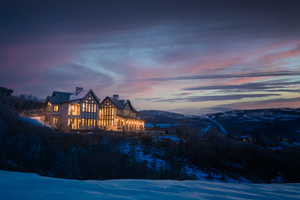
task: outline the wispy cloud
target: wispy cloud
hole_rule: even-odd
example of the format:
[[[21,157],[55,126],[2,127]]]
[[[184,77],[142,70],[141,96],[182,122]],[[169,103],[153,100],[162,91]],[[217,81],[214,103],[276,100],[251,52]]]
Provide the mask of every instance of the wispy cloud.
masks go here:
[[[253,73],[237,74],[211,74],[201,75],[181,76],[172,77],[154,78],[152,78],[147,80],[156,81],[161,81],[180,80],[185,80],[204,79],[220,79],[239,78],[259,77],[269,77],[288,76],[300,76],[300,71],[277,71],[275,72],[257,72]]]
[[[214,112],[218,111],[242,109],[247,109],[266,108],[273,108],[284,107],[299,108],[300,102],[300,97],[295,97],[293,98],[276,98],[265,100],[260,100],[252,102],[240,102],[227,104],[223,104],[213,107],[210,108],[210,110]]]
[[[88,4],[79,1],[73,2],[71,7],[69,1],[61,0],[60,6],[38,2],[34,4],[23,2],[18,5],[2,6],[0,24],[4,27],[0,34],[0,85],[13,88],[16,94],[26,92],[43,98],[54,90],[72,90],[76,86],[94,89],[100,97],[114,93],[119,93],[125,98],[136,99],[146,97],[137,103],[139,108],[171,109],[206,108],[222,105],[227,102],[238,104],[247,101],[258,102],[265,99],[287,98],[296,97],[299,91],[300,79],[300,31],[298,6],[291,6],[285,2],[280,3],[268,1],[253,0],[242,4],[227,0],[193,1],[188,3],[184,1],[174,3],[170,0],[153,2],[135,1],[131,3],[125,2],[116,4],[94,1]],[[289,5],[290,9],[281,10],[283,5]],[[33,12],[39,9],[43,12]]]
[[[217,85],[203,86],[195,87],[183,88],[184,91],[191,91],[212,90],[223,90],[240,92],[255,91],[270,91],[275,92],[273,91],[290,92],[297,92],[300,90],[296,89],[290,89],[286,87],[291,86],[300,86],[300,81],[291,81],[281,80],[277,80],[275,81],[265,81],[250,83],[241,84],[237,85]]]
[[[224,95],[198,96],[185,97],[177,98],[166,98],[168,99],[160,98],[154,98],[144,99],[142,100],[147,100],[157,102],[194,102],[221,101],[234,100],[238,100],[246,98],[256,98],[265,97],[276,96],[280,96],[280,94],[234,94],[232,95]]]
[[[202,115],[203,114],[210,113],[223,112],[232,110],[249,109],[254,109],[275,108],[299,108],[300,102],[300,97],[296,97],[294,98],[277,98],[265,100],[259,100],[251,102],[239,102],[231,103],[227,104],[221,103],[216,106],[207,107],[199,108],[192,107],[190,108],[180,108],[169,110],[171,111],[185,113],[194,114],[198,114]]]

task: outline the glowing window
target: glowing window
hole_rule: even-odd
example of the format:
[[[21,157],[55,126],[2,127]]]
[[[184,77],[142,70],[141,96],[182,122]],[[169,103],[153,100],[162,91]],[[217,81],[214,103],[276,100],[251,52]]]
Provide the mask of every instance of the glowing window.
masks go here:
[[[82,106],[82,111],[85,112],[86,104],[84,102]]]
[[[71,115],[80,115],[80,104],[70,104],[69,107],[68,114]]]
[[[101,127],[110,127],[114,126],[114,119],[116,112],[116,108],[111,104],[109,100],[107,100],[100,106],[99,111],[99,118],[101,119],[99,124],[97,124]]]
[[[52,103],[48,102],[47,107],[47,111],[50,112],[51,110],[51,104]]]
[[[58,118],[57,117],[53,117],[53,125],[57,126],[58,122]]]
[[[53,111],[56,112],[60,111],[59,110],[59,106],[58,105],[54,105],[53,107]]]
[[[68,122],[68,124],[71,129],[75,130],[80,128],[80,126],[81,120],[77,118],[70,119],[69,117]]]

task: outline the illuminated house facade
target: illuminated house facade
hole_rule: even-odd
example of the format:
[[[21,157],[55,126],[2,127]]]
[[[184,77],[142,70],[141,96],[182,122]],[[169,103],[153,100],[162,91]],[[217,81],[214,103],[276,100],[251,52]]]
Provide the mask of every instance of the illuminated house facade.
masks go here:
[[[86,130],[101,129],[119,131],[137,131],[144,130],[144,121],[138,119],[137,114],[138,113],[133,107],[129,100],[119,100],[118,95],[114,95],[113,97],[107,97],[101,102],[92,90],[84,91],[83,88],[76,88],[75,93],[60,92],[54,91],[51,96],[47,97],[47,105],[45,117],[45,122],[51,127],[64,130]]]
[[[103,129],[114,130],[143,130],[144,128],[144,121],[139,119],[138,119],[137,115],[138,113],[134,108],[129,100],[120,100],[118,95],[113,95],[113,97],[107,97],[101,102],[99,112],[99,127]]]

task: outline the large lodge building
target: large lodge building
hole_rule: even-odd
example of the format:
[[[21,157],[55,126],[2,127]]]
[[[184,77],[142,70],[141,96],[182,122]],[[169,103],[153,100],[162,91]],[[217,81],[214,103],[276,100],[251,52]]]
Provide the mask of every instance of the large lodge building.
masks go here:
[[[119,99],[119,95],[113,95],[113,97],[106,97],[101,101],[92,90],[86,92],[81,88],[76,88],[75,93],[71,93],[54,91],[51,96],[47,97],[47,107],[45,119],[46,123],[52,127],[64,130],[87,130],[100,129],[116,131],[139,131],[144,130],[144,121],[139,119],[137,115],[138,113],[134,108],[129,100],[125,100]]]

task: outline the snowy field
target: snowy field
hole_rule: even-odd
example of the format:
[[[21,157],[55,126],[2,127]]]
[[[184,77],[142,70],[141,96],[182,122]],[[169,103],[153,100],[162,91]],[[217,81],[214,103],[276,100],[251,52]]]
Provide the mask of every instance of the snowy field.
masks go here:
[[[220,199],[241,200],[251,199],[258,200],[283,200],[300,199],[300,184],[240,184],[202,181],[174,181],[166,180],[162,181],[142,180],[119,180],[97,181],[82,181],[42,177],[35,174],[14,172],[0,171],[0,199],[7,200],[34,200],[38,199],[45,200],[69,200],[95,200],[93,199],[102,200],[110,199],[119,200],[125,199],[128,200],[134,199],[165,200],[186,199],[209,200],[222,200]]]

